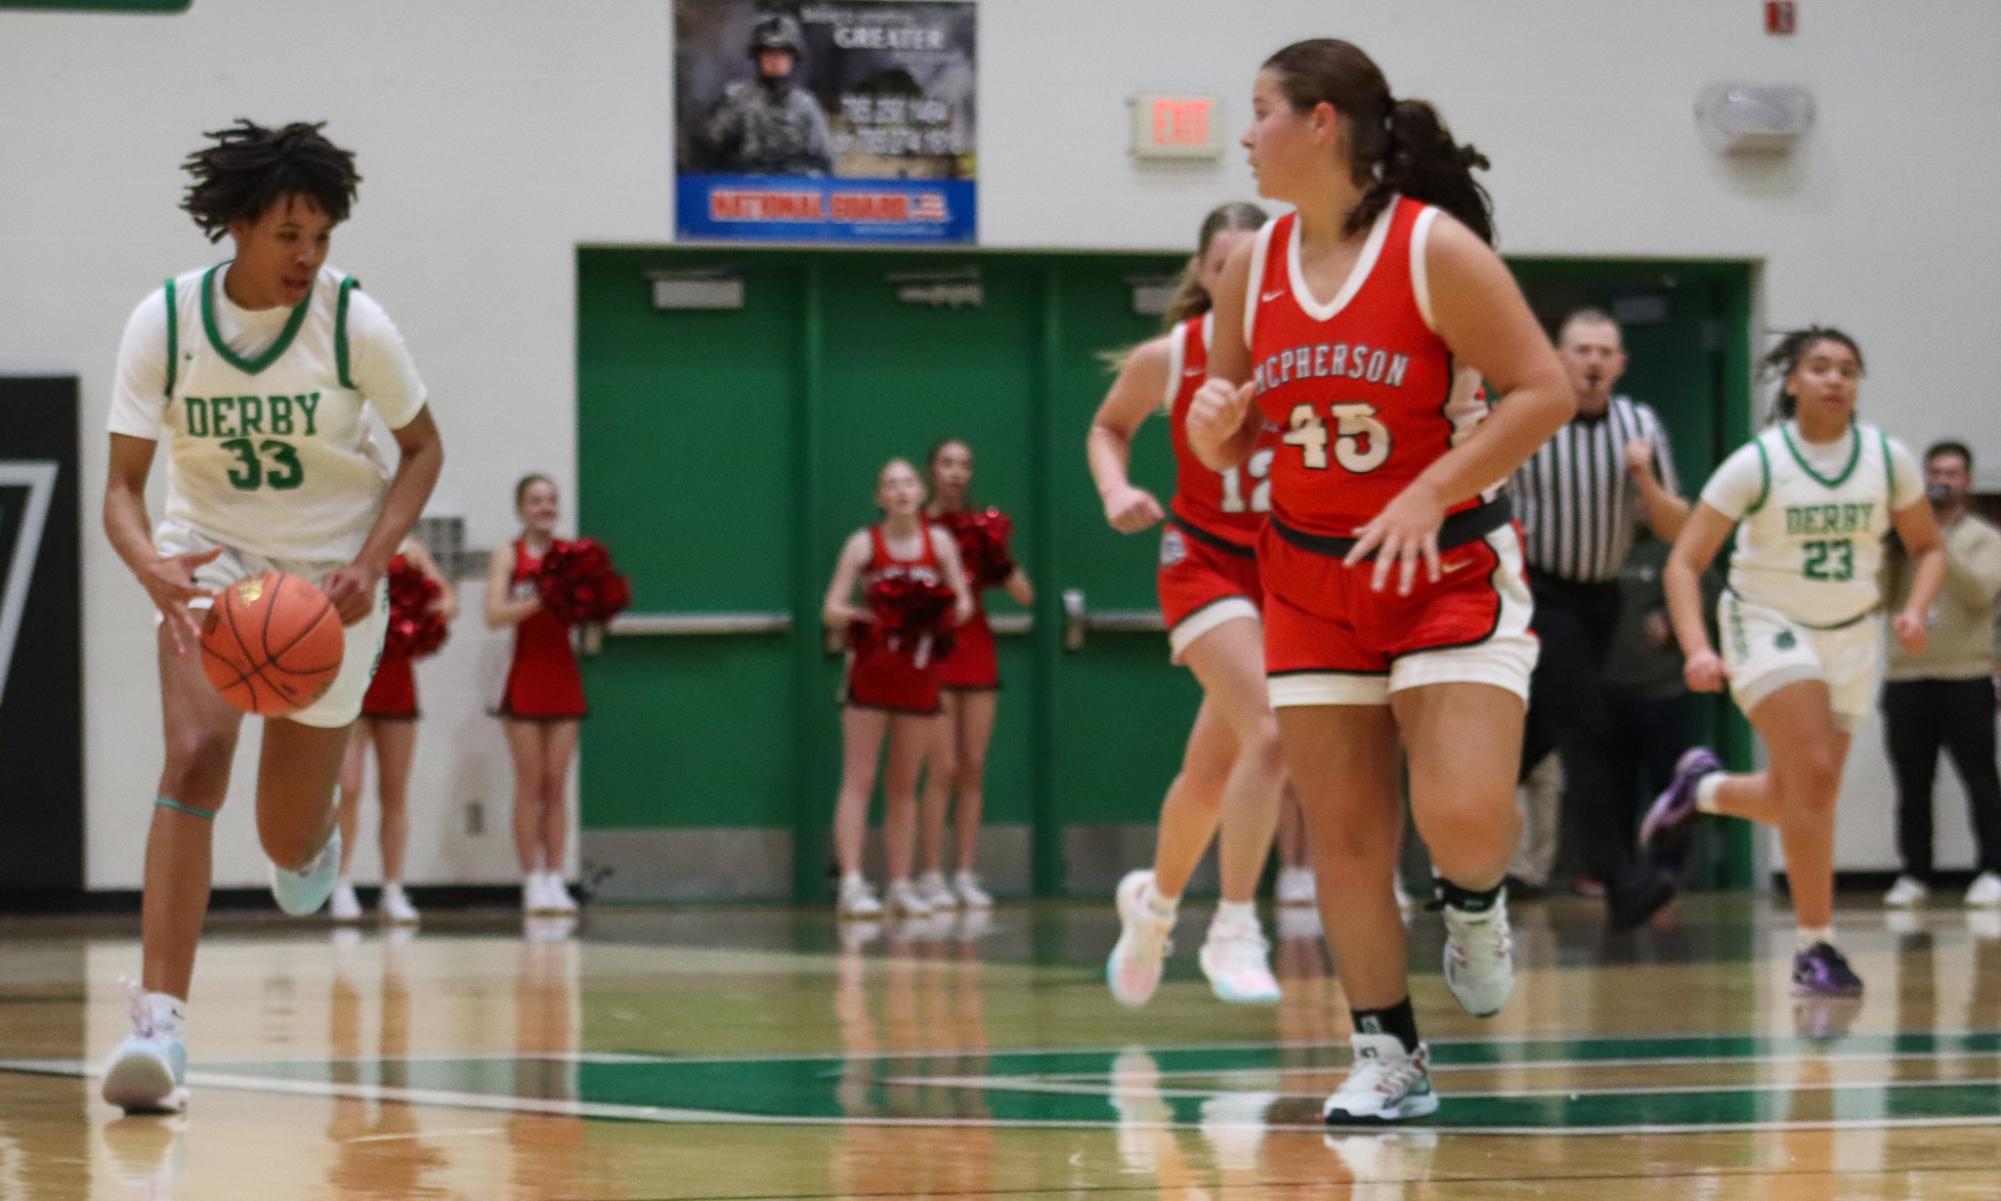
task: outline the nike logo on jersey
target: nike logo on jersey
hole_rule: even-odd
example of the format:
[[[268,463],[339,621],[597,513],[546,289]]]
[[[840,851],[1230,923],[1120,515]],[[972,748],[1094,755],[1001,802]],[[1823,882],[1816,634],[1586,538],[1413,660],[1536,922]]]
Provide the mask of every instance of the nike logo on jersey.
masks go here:
[[[1206,374],[1206,368],[1193,368],[1191,369],[1184,369],[1183,376],[1189,378],[1198,377]]]
[[[1462,559],[1455,562],[1443,562],[1440,566],[1441,574],[1450,574],[1473,565],[1473,559]]]
[[[1279,289],[1274,291],[1261,294],[1261,302],[1268,303],[1278,300],[1286,294],[1286,289]]]

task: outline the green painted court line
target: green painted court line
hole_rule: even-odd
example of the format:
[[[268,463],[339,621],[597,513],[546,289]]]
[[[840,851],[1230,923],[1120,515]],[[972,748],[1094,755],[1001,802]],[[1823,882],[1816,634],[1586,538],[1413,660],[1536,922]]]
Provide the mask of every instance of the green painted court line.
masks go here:
[[[1228,1048],[1163,1048],[1145,1053],[1146,1085],[1132,1080],[1105,1051],[934,1052],[838,1057],[650,1059],[614,1053],[508,1057],[472,1056],[382,1060],[302,1060],[193,1065],[189,1082],[199,1086],[545,1113],[615,1120],[684,1122],[961,1124],[1012,1127],[1101,1127],[1121,1125],[1119,1107],[1138,1098],[1164,1111],[1156,1126],[1200,1126],[1206,1103],[1226,1099],[1259,1115],[1258,1126],[1316,1127],[1317,1095],[1154,1087],[1160,1074],[1320,1071],[1320,1066],[1283,1062],[1302,1048],[1267,1044]],[[1443,1094],[1434,1128],[1471,1132],[1599,1133],[2001,1124],[2001,1078],[1970,1080],[1742,1084],[1523,1089]],[[1774,1057],[1864,1059],[1973,1057],[2001,1052],[2001,1030],[1847,1035],[1821,1039],[1776,1035],[1679,1035],[1449,1042],[1433,1047],[1440,1065],[1466,1068],[1768,1062]],[[0,1062],[0,1068],[87,1076],[89,1067],[69,1061]]]

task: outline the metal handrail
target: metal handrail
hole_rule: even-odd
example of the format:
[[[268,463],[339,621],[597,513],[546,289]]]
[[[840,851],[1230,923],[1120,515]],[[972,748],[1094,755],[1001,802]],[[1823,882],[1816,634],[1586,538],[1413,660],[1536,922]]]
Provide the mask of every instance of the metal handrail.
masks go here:
[[[713,613],[624,613],[613,619],[607,632],[615,636],[704,636],[781,634],[789,632],[793,625],[792,615],[782,612],[717,612]]]
[[[1080,589],[1067,589],[1061,594],[1065,618],[1063,644],[1065,650],[1074,652],[1083,649],[1088,632],[1121,633],[1157,633],[1165,630],[1165,624],[1158,610],[1150,609],[1106,610],[1093,612],[1088,609],[1085,593]]]

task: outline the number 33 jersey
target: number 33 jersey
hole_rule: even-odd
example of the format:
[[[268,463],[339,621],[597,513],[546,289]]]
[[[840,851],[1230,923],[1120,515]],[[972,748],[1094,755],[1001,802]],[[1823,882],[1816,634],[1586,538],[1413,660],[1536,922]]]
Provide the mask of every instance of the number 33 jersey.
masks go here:
[[[1439,210],[1398,197],[1376,219],[1349,276],[1337,294],[1324,302],[1312,293],[1302,273],[1297,214],[1283,214],[1260,230],[1252,259],[1245,306],[1245,343],[1251,351],[1254,392],[1267,425],[1277,429],[1277,454],[1270,470],[1272,517],[1293,530],[1331,538],[1350,538],[1429,465],[1470,434],[1487,412],[1487,402],[1471,387],[1456,389],[1451,353],[1433,325],[1425,262],[1427,240]],[[1454,510],[1477,507],[1481,498],[1470,498]]]
[[[406,426],[425,405],[426,391],[392,322],[351,277],[323,266],[308,297],[295,308],[246,310],[231,302],[222,286],[227,263],[170,279],[136,308],[122,339],[108,431],[169,444],[165,519],[192,528],[218,544],[268,558],[322,562],[351,561],[373,526],[388,488],[390,470],[365,410],[371,405],[392,430]]]

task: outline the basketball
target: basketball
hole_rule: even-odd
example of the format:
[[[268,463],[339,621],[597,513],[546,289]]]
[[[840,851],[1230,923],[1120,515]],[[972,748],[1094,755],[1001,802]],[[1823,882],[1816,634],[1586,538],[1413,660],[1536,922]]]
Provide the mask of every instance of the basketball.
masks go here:
[[[265,717],[284,716],[314,704],[331,686],[342,664],[345,642],[342,624],[332,603],[317,586],[302,577],[280,572],[268,572],[231,583],[217,598],[205,622],[201,642],[203,664],[208,680],[229,704],[247,714]]]

